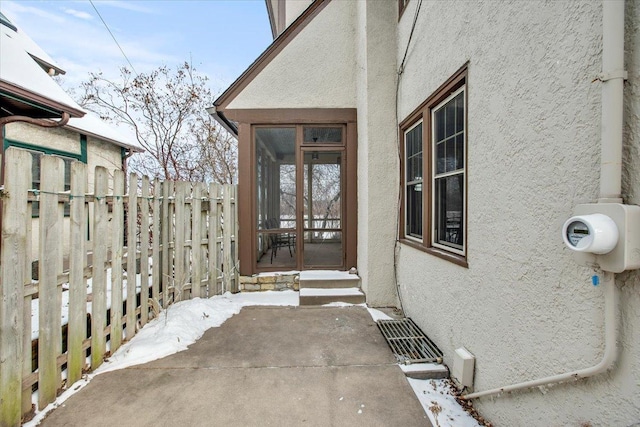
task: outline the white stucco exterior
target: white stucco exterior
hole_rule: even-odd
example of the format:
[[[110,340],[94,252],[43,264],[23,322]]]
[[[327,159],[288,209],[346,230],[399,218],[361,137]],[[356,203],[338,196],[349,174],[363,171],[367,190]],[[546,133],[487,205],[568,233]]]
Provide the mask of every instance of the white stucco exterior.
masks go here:
[[[228,109],[257,108],[321,108],[355,108],[355,45],[353,41],[355,37],[354,15],[356,3],[345,1],[336,1],[331,3],[305,27],[303,31],[283,49],[277,57],[269,63],[229,105]]]
[[[600,134],[600,83],[592,81],[601,70],[602,26],[601,2],[526,2],[480,3],[423,1],[400,90],[398,120],[403,119],[469,60],[467,86],[468,268],[461,267],[402,244],[400,249],[398,271],[404,309],[444,351],[445,362],[451,364],[453,351],[462,345],[476,356],[475,390],[479,391],[596,365],[603,353],[603,290],[591,285],[592,270],[577,265],[561,240],[561,228],[576,204],[595,201],[598,195]],[[640,338],[636,332],[640,326],[640,276],[635,272],[617,276],[620,291],[619,358],[611,372],[586,380],[494,398],[480,399],[474,404],[485,417],[497,425],[569,425],[628,426],[640,420]],[[626,90],[625,200],[638,204],[639,168],[638,73],[640,69],[638,26],[640,16],[637,3],[627,2],[627,67],[630,75]],[[398,26],[398,63],[404,51],[417,2],[411,1]]]
[[[370,306],[396,305],[401,299],[404,309],[443,351],[445,362],[451,366],[454,350],[464,345],[476,358],[474,389],[479,391],[589,367],[599,362],[604,349],[604,291],[590,283],[594,271],[577,264],[562,242],[561,228],[577,204],[597,201],[599,184],[601,113],[601,83],[594,80],[602,68],[602,3],[598,1],[545,2],[539,1],[423,1],[396,94],[397,72],[405,52],[418,1],[411,0],[399,21],[396,1],[331,1],[229,105],[228,109],[356,107],[358,123],[358,269]],[[466,85],[467,268],[401,243],[394,249],[398,224],[399,160],[398,125],[464,65],[468,63]],[[617,276],[619,305],[617,362],[612,370],[589,379],[475,401],[475,405],[486,419],[499,426],[629,426],[640,421],[640,272],[628,272]],[[627,204],[640,203],[640,3],[626,1],[626,68],[630,76],[625,86],[625,138],[623,169],[623,195]]]
[[[287,27],[299,16],[303,13],[306,8],[312,3],[312,0],[291,0],[286,2],[285,1],[286,6],[285,11],[285,22]]]

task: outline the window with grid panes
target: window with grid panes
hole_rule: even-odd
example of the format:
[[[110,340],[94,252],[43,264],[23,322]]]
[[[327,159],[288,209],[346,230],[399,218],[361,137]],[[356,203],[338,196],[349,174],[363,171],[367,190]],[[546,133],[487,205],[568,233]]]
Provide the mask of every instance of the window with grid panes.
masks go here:
[[[467,69],[465,65],[449,79],[402,122],[400,128],[403,140],[402,149],[402,168],[403,202],[401,206],[403,225],[401,238],[403,242],[429,253],[451,261],[463,266],[467,266],[466,229],[466,140],[467,136],[466,123],[466,85]]]

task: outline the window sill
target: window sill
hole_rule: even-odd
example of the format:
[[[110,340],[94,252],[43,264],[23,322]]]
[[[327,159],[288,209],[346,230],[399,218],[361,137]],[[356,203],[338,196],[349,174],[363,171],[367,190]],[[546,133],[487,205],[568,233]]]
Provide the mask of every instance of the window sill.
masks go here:
[[[400,239],[400,243],[404,244],[411,247],[455,264],[465,268],[469,268],[469,266],[466,257],[448,252],[447,251],[432,247],[427,247],[423,246],[419,243],[412,241],[408,239]]]

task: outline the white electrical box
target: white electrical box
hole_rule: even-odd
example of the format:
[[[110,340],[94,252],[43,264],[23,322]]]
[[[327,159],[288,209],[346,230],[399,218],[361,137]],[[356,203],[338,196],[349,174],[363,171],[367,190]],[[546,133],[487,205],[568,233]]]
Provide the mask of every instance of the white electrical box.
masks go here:
[[[589,266],[598,265],[602,270],[617,273],[627,270],[640,268],[640,206],[611,203],[578,204],[574,211],[574,216],[566,221],[563,228],[563,239],[566,245],[576,253],[576,258],[578,262]]]
[[[461,386],[472,390],[473,385],[475,362],[475,356],[463,347],[462,347],[455,350],[453,357],[453,366],[451,370],[451,377]]]

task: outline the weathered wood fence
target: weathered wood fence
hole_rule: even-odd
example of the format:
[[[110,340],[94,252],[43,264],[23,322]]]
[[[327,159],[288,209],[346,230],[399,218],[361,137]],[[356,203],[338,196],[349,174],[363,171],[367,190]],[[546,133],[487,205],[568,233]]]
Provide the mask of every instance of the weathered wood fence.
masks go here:
[[[108,354],[115,352],[123,341],[134,336],[137,329],[171,303],[193,297],[206,297],[237,290],[237,219],[235,186],[151,180],[130,174],[128,188],[135,191],[125,192],[125,177],[122,171],[113,171],[112,175],[103,167],[95,168],[93,192],[88,193],[88,167],[79,161],[71,164],[71,190],[64,192],[64,163],[59,157],[42,156],[40,190],[32,190],[31,153],[10,147],[5,154],[5,182],[2,191],[2,237],[0,253],[0,426],[15,426],[32,411],[32,391],[38,389],[38,407],[42,409],[54,400],[61,389],[69,387],[87,371],[97,368]],[[39,218],[32,218],[32,205],[39,202]],[[34,266],[33,253],[37,254],[37,270]],[[32,236],[32,230],[38,228],[37,237]],[[70,206],[66,217],[64,206]],[[37,244],[37,253],[31,246]]]

